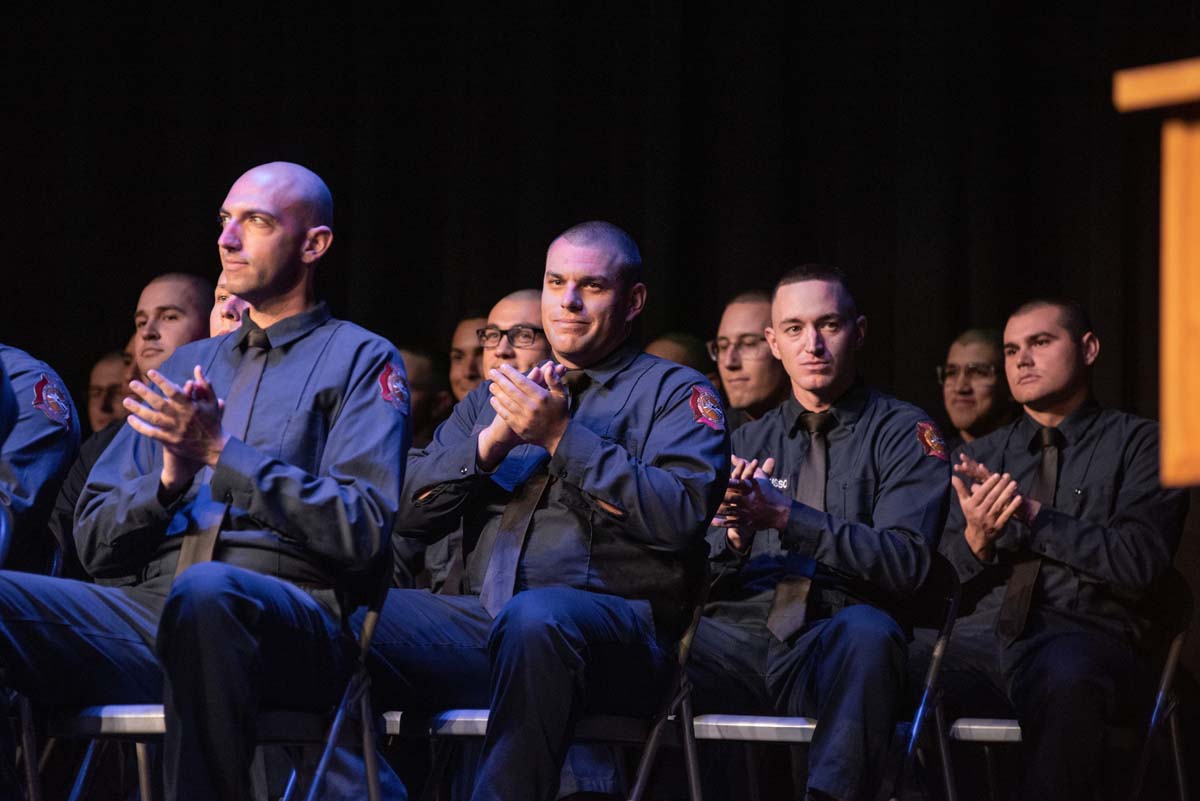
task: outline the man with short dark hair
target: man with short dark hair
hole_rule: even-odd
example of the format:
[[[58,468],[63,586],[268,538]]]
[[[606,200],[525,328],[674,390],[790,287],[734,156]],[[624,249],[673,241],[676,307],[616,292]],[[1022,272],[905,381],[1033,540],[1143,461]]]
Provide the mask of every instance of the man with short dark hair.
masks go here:
[[[645,352],[694,369],[703,374],[716,384],[717,379],[704,342],[694,335],[685,332],[671,331],[660,335],[646,345]]]
[[[1147,700],[1148,673],[1137,648],[1150,622],[1142,605],[1157,580],[1170,568],[1187,509],[1187,494],[1162,488],[1159,481],[1159,426],[1151,421],[1098,406],[1091,392],[1091,373],[1101,345],[1083,308],[1069,301],[1039,299],[1025,303],[1008,318],[1003,337],[1005,368],[1014,399],[1024,407],[1020,418],[962,447],[952,483],[956,494],[939,548],[956,567],[963,584],[963,609],[943,664],[946,710],[952,716],[1010,716],[1014,711],[1020,722],[1028,767],[1021,798],[1092,799],[1102,795],[1104,734],[1109,723],[1128,718]],[[919,631],[926,659],[931,634]]]
[[[958,434],[946,442],[951,453],[960,445],[987,434],[1012,420],[1016,412],[1004,373],[1004,363],[1000,332],[988,329],[969,329],[958,336],[950,346],[944,364],[938,366],[936,372],[939,384],[943,387],[943,400],[948,417]]]
[[[458,322],[452,334],[449,355],[450,364],[449,375],[450,382],[455,401],[460,401],[480,384],[482,377],[481,368],[483,349],[478,340],[477,331],[486,325],[486,319],[478,315],[470,314]]]
[[[689,621],[688,599],[704,577],[704,531],[723,490],[729,457],[717,394],[697,372],[641,353],[628,339],[646,299],[639,252],[627,234],[608,223],[588,223],[563,232],[548,248],[540,317],[554,360],[522,372],[509,363],[490,370],[487,381],[457,405],[430,445],[410,458],[398,532],[431,540],[462,527],[468,555],[462,596],[392,590],[374,637],[374,689],[391,706],[413,710],[469,705],[491,708],[473,799],[554,799],[574,722],[587,711],[648,715],[661,700],[670,673],[672,646]]]
[[[137,340],[135,355],[139,372],[143,376],[156,369],[180,346],[209,337],[209,304],[214,290],[210,281],[199,276],[181,273],[168,273],[152,279],[143,290],[138,301],[134,317]]]
[[[747,422],[761,417],[784,401],[789,393],[788,376],[779,360],[775,358],[765,336],[765,331],[771,324],[771,296],[759,290],[738,294],[727,303],[721,317],[715,339],[707,343],[710,358],[716,363],[722,388],[728,401],[729,410],[728,419],[731,434]]]
[[[858,801],[872,798],[883,777],[886,756],[906,678],[905,608],[925,579],[946,509],[949,473],[947,452],[935,426],[921,410],[867,387],[858,375],[855,358],[868,330],[839,269],[808,264],[784,275],[776,286],[766,338],[790,379],[791,397],[759,419],[741,426],[733,437],[733,474],[710,536],[715,577],[706,614],[696,634],[688,667],[698,711],[816,717],[818,722],[809,753],[807,798]]]
[[[87,407],[89,427],[94,434],[115,421],[122,422],[128,413],[122,403],[126,393],[129,377],[123,354],[118,351],[110,351],[102,356],[93,366],[90,372],[87,391]]]
[[[240,327],[244,311],[248,308],[248,304],[241,298],[229,292],[225,274],[223,270],[218,279],[216,288],[214,292],[214,300],[209,318],[209,336],[217,336],[234,331]]]
[[[126,402],[131,417],[91,472],[78,506],[75,535],[82,564],[95,576],[138,574],[135,587],[108,587],[61,579],[0,572],[0,661],[7,684],[31,698],[58,704],[165,703],[164,775],[168,799],[248,799],[257,712],[263,705],[325,710],[336,701],[352,648],[344,638],[348,571],[369,569],[387,544],[398,502],[407,440],[407,390],[398,354],[384,339],[334,318],[315,296],[315,270],[332,243],[332,202],[323,180],[302,166],[278,161],[251,169],[234,183],[221,208],[218,247],[230,291],[248,301],[250,312],[237,332],[184,345],[167,361],[132,386],[139,400]],[[154,300],[142,326],[150,326],[174,304]]]

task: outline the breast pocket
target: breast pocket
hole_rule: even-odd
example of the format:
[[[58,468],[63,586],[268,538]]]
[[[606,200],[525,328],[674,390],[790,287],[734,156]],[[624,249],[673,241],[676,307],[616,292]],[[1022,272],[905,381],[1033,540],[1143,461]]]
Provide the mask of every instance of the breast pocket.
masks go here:
[[[282,430],[277,456],[283,461],[301,468],[310,473],[318,473],[328,430],[328,423],[324,414],[318,411],[302,410],[291,414]]]
[[[875,503],[876,483],[871,479],[852,479],[842,484],[842,509],[838,512],[830,507],[829,512],[855,522],[872,523]]]

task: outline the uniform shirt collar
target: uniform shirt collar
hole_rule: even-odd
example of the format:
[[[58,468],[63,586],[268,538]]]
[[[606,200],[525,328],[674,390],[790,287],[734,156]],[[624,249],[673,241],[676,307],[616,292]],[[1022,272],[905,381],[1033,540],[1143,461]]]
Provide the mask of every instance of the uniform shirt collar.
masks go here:
[[[853,425],[861,415],[869,396],[869,391],[861,377],[858,377],[849,389],[831,405],[829,411],[833,413],[838,427],[848,427]],[[782,413],[789,436],[794,436],[798,429],[800,416],[809,411],[798,402],[793,395],[784,401]]]
[[[1063,441],[1068,446],[1079,442],[1094,422],[1102,407],[1090,396],[1084,403],[1061,422],[1057,428],[1063,436]],[[1015,443],[1018,447],[1033,451],[1039,450],[1036,440],[1042,427],[1026,411],[1019,420]]]
[[[593,383],[608,385],[611,380],[623,370],[642,352],[627,341],[594,364],[581,368]]]
[[[283,319],[264,329],[272,348],[285,346],[296,340],[328,321],[331,316],[327,304],[322,301],[307,310]],[[251,318],[248,308],[243,313],[241,326],[233,339],[234,348],[242,349],[246,348],[246,339],[252,330],[261,329]]]

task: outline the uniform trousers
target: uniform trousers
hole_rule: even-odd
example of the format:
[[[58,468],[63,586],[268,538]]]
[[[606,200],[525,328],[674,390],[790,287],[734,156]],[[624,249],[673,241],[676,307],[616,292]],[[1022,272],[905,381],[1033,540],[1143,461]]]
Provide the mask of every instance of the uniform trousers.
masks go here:
[[[994,613],[964,618],[956,625],[942,664],[943,703],[948,722],[960,717],[1015,717],[1021,724],[1026,767],[1020,798],[1093,799],[1108,796],[1103,765],[1106,732],[1110,724],[1128,722],[1148,713],[1154,681],[1144,660],[1128,642],[1098,629],[1088,629],[1047,612],[1035,613],[1024,636],[1005,649],[994,635]],[[936,633],[919,628],[911,650],[910,676],[924,675]]]
[[[0,663],[6,685],[41,703],[72,705],[164,702],[167,726],[164,748],[165,787],[168,798],[243,801],[251,797],[250,768],[259,705],[318,711],[336,703],[351,663],[353,645],[335,614],[311,595],[285,581],[219,562],[193,565],[172,584],[168,574],[134,587],[106,587],[70,580],[0,570]]]
[[[476,801],[507,799],[553,801],[558,789],[561,769],[576,721],[584,714],[599,712],[640,717],[653,713],[663,698],[673,661],[669,649],[657,641],[649,603],[564,587],[535,588],[517,593],[493,620],[475,596],[444,596],[418,590],[391,590],[372,642],[372,679],[379,705],[418,712],[452,708],[490,708],[489,724],[482,748],[472,799]]]
[[[788,643],[780,642],[767,631],[764,621],[735,621],[710,617],[702,618],[687,665],[697,712],[816,717],[818,722],[810,748],[808,787],[847,801],[871,798],[882,780],[898,705],[904,693],[907,650],[904,632],[889,614],[867,605],[852,605],[829,617],[811,622]]]

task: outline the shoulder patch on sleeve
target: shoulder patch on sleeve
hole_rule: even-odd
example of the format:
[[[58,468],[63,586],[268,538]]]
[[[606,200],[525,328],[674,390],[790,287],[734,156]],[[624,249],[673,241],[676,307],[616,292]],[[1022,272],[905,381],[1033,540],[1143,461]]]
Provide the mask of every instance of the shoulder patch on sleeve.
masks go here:
[[[917,436],[926,455],[935,457],[949,463],[945,441],[934,423],[929,421],[917,423]]]
[[[691,392],[690,404],[694,417],[694,422],[706,425],[716,431],[723,431],[725,427],[725,415],[720,401],[711,389],[698,385],[694,385]]]
[[[406,414],[410,412],[410,391],[403,370],[390,362],[382,371],[378,379],[383,399],[399,411]]]
[[[48,419],[57,424],[69,427],[71,416],[71,410],[65,389],[55,380],[42,373],[39,380],[35,386],[33,405],[44,413]]]

